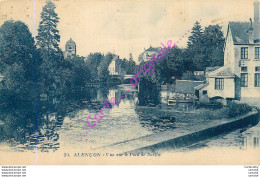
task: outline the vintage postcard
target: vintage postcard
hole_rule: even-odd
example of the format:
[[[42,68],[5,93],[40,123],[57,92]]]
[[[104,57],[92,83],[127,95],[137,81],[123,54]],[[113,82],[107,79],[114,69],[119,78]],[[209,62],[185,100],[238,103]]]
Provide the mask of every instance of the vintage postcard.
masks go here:
[[[260,165],[260,125],[259,120],[260,98],[260,0],[87,0],[0,0],[0,165],[9,165],[156,165]]]

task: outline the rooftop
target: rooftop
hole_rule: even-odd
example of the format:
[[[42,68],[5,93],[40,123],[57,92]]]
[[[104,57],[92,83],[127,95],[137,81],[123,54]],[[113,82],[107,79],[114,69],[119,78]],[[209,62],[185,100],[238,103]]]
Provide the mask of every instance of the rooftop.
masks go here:
[[[235,76],[232,70],[230,65],[226,65],[228,66],[224,66],[214,71],[209,73],[207,76],[208,77],[221,77],[230,78],[234,78]]]
[[[203,84],[205,82],[201,81],[197,81],[185,80],[176,80],[175,92],[178,93],[182,93],[186,94],[188,93],[193,94],[195,90],[194,88],[199,85]]]
[[[229,22],[229,27],[231,31],[234,44],[249,44],[249,34],[248,32],[251,27],[250,22]]]

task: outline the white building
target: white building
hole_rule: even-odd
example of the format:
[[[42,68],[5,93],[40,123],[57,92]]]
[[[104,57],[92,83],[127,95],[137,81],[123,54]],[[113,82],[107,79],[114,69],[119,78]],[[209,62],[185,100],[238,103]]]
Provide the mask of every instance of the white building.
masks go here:
[[[64,54],[64,58],[67,59],[65,58],[76,56],[76,44],[70,37],[70,40],[66,42]]]
[[[207,74],[207,83],[199,86],[195,88],[198,96],[201,101],[208,101],[210,98],[219,97],[227,99],[240,99],[252,97],[260,97],[260,33],[259,10],[260,0],[255,0],[254,5],[254,22],[250,18],[250,22],[229,22],[227,33],[225,41],[224,52],[224,66],[214,71]]]
[[[109,75],[119,75],[121,73],[120,62],[119,64],[120,60],[119,62],[119,56],[114,56],[114,57],[111,62],[108,68],[109,72]]]
[[[146,61],[150,60],[154,55],[154,54],[158,54],[158,51],[162,48],[158,47],[153,47],[150,45],[151,46],[147,49],[144,48],[144,52],[143,52],[139,55],[141,55],[141,58],[139,58],[139,62]]]

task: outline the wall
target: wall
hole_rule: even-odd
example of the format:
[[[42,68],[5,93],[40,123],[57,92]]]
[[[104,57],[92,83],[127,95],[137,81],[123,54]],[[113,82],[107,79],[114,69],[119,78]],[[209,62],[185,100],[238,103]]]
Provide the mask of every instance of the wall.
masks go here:
[[[215,78],[209,78],[209,85],[203,89],[201,90],[207,90],[208,92],[208,97],[212,98],[217,96],[225,98],[235,98],[235,83],[234,78],[224,78],[224,89],[222,90],[216,90],[215,87]]]
[[[225,66],[231,64],[233,64],[235,60],[234,53],[234,48],[232,36],[230,28],[229,31],[228,31],[225,45],[224,56],[224,64]]]
[[[250,45],[235,45],[235,58],[236,58],[235,74],[240,78],[241,78],[241,67],[247,67],[247,72],[242,72],[243,73],[248,73],[248,87],[241,87],[241,97],[260,97],[260,87],[255,87],[255,73],[260,73],[255,71],[255,67],[258,66],[260,67],[260,60],[255,59],[255,47],[260,47],[260,44],[254,44]],[[241,59],[241,47],[248,47],[248,59]]]

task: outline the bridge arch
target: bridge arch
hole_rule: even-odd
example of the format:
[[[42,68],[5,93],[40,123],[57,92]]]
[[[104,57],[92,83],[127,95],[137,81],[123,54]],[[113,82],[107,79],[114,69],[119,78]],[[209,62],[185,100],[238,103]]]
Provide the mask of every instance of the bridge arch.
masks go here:
[[[130,84],[130,79],[132,78],[128,78],[124,79],[122,84]]]
[[[120,79],[118,78],[111,78],[110,81],[111,83],[116,84],[121,84],[122,83]]]

